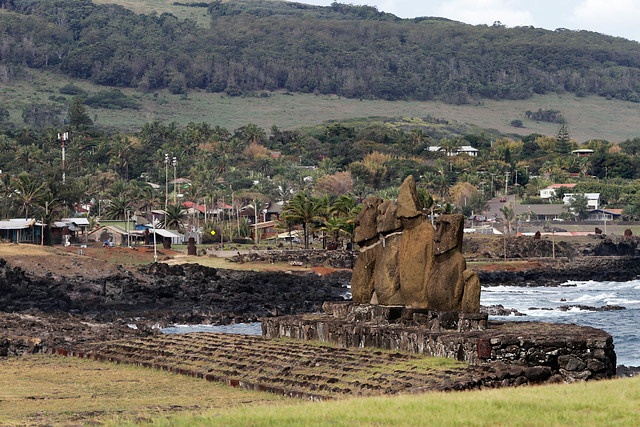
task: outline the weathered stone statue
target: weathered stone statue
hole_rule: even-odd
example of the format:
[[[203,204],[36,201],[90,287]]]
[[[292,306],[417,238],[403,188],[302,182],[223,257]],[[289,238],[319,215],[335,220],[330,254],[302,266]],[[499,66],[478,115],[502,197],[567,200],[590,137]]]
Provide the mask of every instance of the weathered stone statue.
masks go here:
[[[435,230],[428,218],[422,211],[413,177],[409,176],[401,186],[397,202],[385,201],[377,197],[371,197],[365,200],[365,206],[356,219],[355,241],[362,247],[354,268],[351,287],[354,303],[363,304],[403,305],[415,308],[425,308],[442,311],[461,311],[469,313],[479,313],[480,285],[476,273],[466,269],[466,263],[461,252],[464,219],[462,215],[442,215],[437,218]]]

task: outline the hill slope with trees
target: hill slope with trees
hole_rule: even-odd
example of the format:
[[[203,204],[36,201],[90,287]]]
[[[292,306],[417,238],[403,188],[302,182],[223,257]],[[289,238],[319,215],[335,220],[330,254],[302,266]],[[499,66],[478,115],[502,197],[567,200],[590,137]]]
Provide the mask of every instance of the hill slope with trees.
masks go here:
[[[452,103],[466,103],[476,98],[523,99],[535,94],[567,91],[581,96],[592,94],[637,102],[640,98],[640,43],[590,32],[562,30],[551,31],[530,27],[507,28],[499,24],[474,26],[439,18],[401,19],[368,6],[354,6],[335,3],[326,8],[295,3],[257,0],[231,2],[191,3],[211,16],[210,28],[203,28],[190,20],[181,20],[168,13],[140,15],[117,5],[97,5],[88,0],[0,0],[0,80],[7,82],[20,76],[25,67],[59,71],[72,78],[87,79],[104,86],[135,87],[150,91],[166,88],[175,93],[185,93],[195,88],[235,95],[284,89],[294,92],[311,92],[357,98],[441,100]]]

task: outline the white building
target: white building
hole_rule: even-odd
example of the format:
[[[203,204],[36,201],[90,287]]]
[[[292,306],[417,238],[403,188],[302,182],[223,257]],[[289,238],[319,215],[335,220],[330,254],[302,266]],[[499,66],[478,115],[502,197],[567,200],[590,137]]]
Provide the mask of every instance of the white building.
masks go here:
[[[556,189],[561,188],[565,188],[569,189],[574,187],[578,184],[573,183],[571,184],[553,184],[544,189],[540,190],[540,198],[545,199],[549,199],[554,197],[556,193],[555,194]]]
[[[589,209],[598,209],[600,202],[600,193],[586,193],[582,194],[577,194],[587,197],[587,205]],[[574,200],[575,194],[571,193],[572,194],[565,194],[563,200],[564,204],[567,205],[571,203]]]
[[[479,150],[470,146],[460,146],[454,151],[450,153],[448,153],[448,156],[453,156],[461,154],[468,154],[468,155],[476,157],[478,154]],[[441,148],[443,147],[435,146],[431,146],[429,147],[428,147],[430,152],[434,152],[445,151]]]

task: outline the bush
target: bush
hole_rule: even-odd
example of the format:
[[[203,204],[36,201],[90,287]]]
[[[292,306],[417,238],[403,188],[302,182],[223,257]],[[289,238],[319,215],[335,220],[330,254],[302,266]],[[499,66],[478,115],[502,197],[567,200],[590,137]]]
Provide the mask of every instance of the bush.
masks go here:
[[[85,104],[94,108],[119,109],[129,108],[132,109],[140,109],[141,105],[132,98],[128,96],[118,89],[108,90],[100,91],[86,99]]]
[[[522,120],[516,119],[514,120],[512,120],[510,124],[511,124],[512,127],[522,128],[524,127],[523,124]]]
[[[86,91],[79,87],[73,84],[67,84],[59,89],[59,93],[69,95],[75,96],[79,96],[86,97],[87,94]]]
[[[533,112],[529,110],[525,112],[525,117],[532,120],[537,121],[542,121],[554,123],[564,123],[564,118],[560,111],[556,110],[543,110],[539,108],[537,112]]]

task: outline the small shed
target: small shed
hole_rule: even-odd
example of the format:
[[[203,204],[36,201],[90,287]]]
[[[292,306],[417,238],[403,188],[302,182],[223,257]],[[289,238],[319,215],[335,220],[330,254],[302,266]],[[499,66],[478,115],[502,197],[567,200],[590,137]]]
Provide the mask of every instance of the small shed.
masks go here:
[[[128,235],[127,231],[123,228],[117,225],[107,225],[99,228],[88,235],[88,240],[95,242],[104,242],[108,240],[114,244],[112,245],[126,245]]]
[[[171,240],[171,244],[184,244],[184,235],[174,230],[158,229],[149,228],[149,231],[152,237],[155,230],[156,235],[163,238],[167,238]]]

